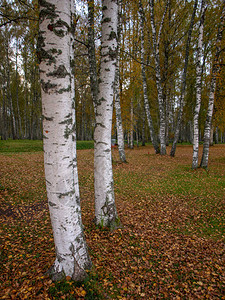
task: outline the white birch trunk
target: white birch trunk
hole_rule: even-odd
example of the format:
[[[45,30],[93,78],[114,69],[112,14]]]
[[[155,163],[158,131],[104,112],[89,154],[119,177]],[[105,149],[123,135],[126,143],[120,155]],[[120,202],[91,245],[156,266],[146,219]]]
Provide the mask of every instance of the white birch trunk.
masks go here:
[[[197,54],[196,78],[196,103],[194,112],[193,129],[193,149],[192,168],[197,170],[198,166],[198,162],[199,144],[199,115],[201,103],[201,99],[202,71],[202,66],[201,62],[203,50],[203,38],[204,18],[205,14],[206,6],[205,0],[202,0],[200,24],[199,29],[198,43]]]
[[[205,125],[204,132],[204,138],[203,151],[201,163],[201,167],[204,168],[208,168],[209,149],[210,141],[210,135],[212,119],[214,102],[216,85],[216,81],[218,73],[220,68],[219,63],[219,58],[221,51],[221,43],[223,34],[225,17],[225,1],[223,0],[223,4],[222,13],[220,19],[220,23],[217,36],[215,57],[213,63],[211,75],[210,90],[208,106],[208,108]]]
[[[60,280],[69,275],[73,280],[83,280],[86,275],[86,270],[92,266],[88,254],[83,229],[81,217],[80,200],[77,167],[75,122],[74,81],[71,69],[71,63],[73,60],[73,51],[72,46],[73,38],[72,34],[73,30],[73,1],[48,0],[48,2],[44,1],[39,1],[40,5],[40,19],[39,32],[38,55],[41,61],[40,66],[40,73],[42,92],[43,129],[44,141],[44,161],[47,193],[56,251],[56,258],[54,263],[49,272],[53,280]]]
[[[158,95],[159,114],[160,118],[160,128],[159,132],[160,144],[160,154],[165,156],[166,152],[166,126],[165,113],[163,97],[163,92],[161,76],[160,64],[159,47],[160,39],[165,17],[169,2],[167,1],[164,13],[161,21],[159,30],[158,34],[158,38],[156,38],[156,30],[154,18],[154,0],[149,1],[150,5],[151,23],[152,30],[153,52],[154,53],[155,65],[156,83]]]
[[[144,53],[145,55],[144,48],[144,15],[142,3],[143,2],[139,1],[139,12],[141,23],[140,21],[141,37],[141,61],[142,79],[143,91],[144,99],[144,103],[145,111],[147,119],[149,129],[152,143],[156,154],[160,153],[160,151],[157,139],[155,133],[153,124],[150,111],[148,96],[147,87],[147,82],[145,68],[144,62],[145,64]]]
[[[118,39],[117,48],[117,59],[115,79],[115,92],[114,90],[115,98],[115,107],[116,119],[117,133],[118,147],[120,159],[122,162],[126,162],[126,159],[124,147],[124,138],[122,120],[121,112],[120,97],[120,56],[121,30],[121,17],[122,1],[120,0],[118,2],[118,19],[117,34],[118,36],[117,41]]]
[[[180,106],[177,119],[177,123],[175,129],[174,138],[172,146],[170,153],[170,156],[174,157],[175,155],[177,142],[178,142],[182,120],[183,115],[184,99],[186,88],[186,82],[187,70],[189,58],[190,47],[192,31],[193,31],[194,21],[197,8],[198,0],[195,0],[192,16],[189,29],[188,32],[188,36],[186,44],[185,57],[184,67],[182,75],[181,90],[180,102]]]
[[[118,6],[116,0],[102,0],[102,26],[101,49],[101,62],[98,99],[96,109],[96,121],[94,135],[94,140],[95,144],[94,149],[94,153],[95,203],[95,216],[97,225],[110,227],[112,229],[118,226],[118,218],[115,203],[113,177],[112,165],[111,144],[112,115],[113,107],[113,99],[116,63],[117,51],[117,22]]]

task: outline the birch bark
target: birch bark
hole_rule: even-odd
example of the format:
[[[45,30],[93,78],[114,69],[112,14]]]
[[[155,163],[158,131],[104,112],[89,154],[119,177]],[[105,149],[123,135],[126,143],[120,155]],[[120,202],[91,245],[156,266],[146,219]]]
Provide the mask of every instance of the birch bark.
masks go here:
[[[158,98],[159,111],[160,121],[160,128],[159,132],[160,144],[160,154],[165,156],[166,152],[166,126],[165,113],[163,97],[163,92],[161,76],[160,64],[159,47],[162,29],[164,22],[165,17],[169,2],[168,0],[166,4],[166,5],[162,19],[160,23],[160,26],[158,34],[158,39],[156,36],[156,29],[154,17],[154,0],[150,0],[149,3],[150,5],[151,23],[152,32],[153,50],[155,62],[156,85],[157,86]]]
[[[115,84],[115,88],[114,93],[115,101],[115,105],[116,121],[117,131],[118,147],[120,159],[122,162],[126,162],[126,159],[124,147],[124,138],[122,120],[121,112],[120,97],[120,54],[121,34],[121,22],[122,4],[122,0],[118,0],[118,15],[117,36],[117,56],[116,63]]]
[[[195,16],[197,8],[198,0],[195,0],[192,16],[189,28],[187,41],[186,43],[185,58],[184,67],[182,75],[181,89],[180,104],[180,108],[178,114],[174,137],[173,144],[171,149],[170,156],[174,157],[175,155],[177,142],[178,142],[180,131],[183,113],[184,99],[186,88],[186,81],[187,71],[189,56],[190,49],[191,37],[193,29]]]
[[[95,203],[95,216],[97,225],[110,227],[112,229],[118,226],[119,220],[117,214],[115,203],[113,177],[112,165],[111,146],[112,113],[113,109],[113,101],[115,77],[117,50],[117,25],[118,9],[117,0],[102,0],[102,26],[101,49],[101,61],[99,87],[99,91],[96,109],[96,121],[94,133],[94,153]]]
[[[73,51],[72,47],[73,39],[73,0],[64,1],[56,0],[39,0],[40,8],[39,41],[38,39],[38,54],[40,61],[40,71],[42,102],[44,146],[44,160],[47,194],[55,244],[56,255],[56,259],[49,272],[53,280],[60,280],[69,275],[74,280],[80,281],[84,279],[86,275],[86,270],[91,267],[91,262],[87,250],[81,217],[80,200],[77,167],[75,122],[74,83],[74,79],[71,70],[71,64],[73,61]]]
[[[216,45],[216,51],[214,59],[211,73],[210,92],[209,97],[208,108],[205,125],[204,132],[204,137],[203,152],[201,162],[201,164],[200,164],[202,168],[208,168],[209,149],[210,141],[210,133],[212,120],[214,101],[217,76],[219,72],[220,68],[219,62],[219,58],[221,51],[221,43],[223,35],[224,28],[225,14],[225,0],[223,0],[222,13],[221,12],[220,22],[218,30]]]
[[[144,62],[145,64],[144,54],[145,56],[144,49],[144,15],[142,3],[143,2],[139,1],[139,14],[140,18],[141,42],[141,58],[142,82],[143,88],[144,102],[145,112],[146,114],[148,125],[153,146],[156,154],[160,153],[160,151],[157,139],[155,133],[153,124],[150,111],[148,96],[147,89],[147,83],[145,67]]]
[[[95,50],[94,31],[94,0],[88,0],[88,24],[89,22],[88,31],[88,52],[89,62],[90,82],[91,90],[93,102],[95,112],[96,114],[96,109],[98,94],[98,79],[97,74],[96,59]]]
[[[195,169],[198,167],[198,163],[199,141],[199,115],[201,103],[201,96],[202,74],[202,66],[201,62],[203,51],[203,35],[204,21],[206,8],[206,4],[205,0],[202,0],[201,9],[201,13],[199,31],[198,41],[197,56],[196,77],[196,103],[194,112],[193,129],[194,134],[193,135],[193,153],[192,164],[192,168]]]

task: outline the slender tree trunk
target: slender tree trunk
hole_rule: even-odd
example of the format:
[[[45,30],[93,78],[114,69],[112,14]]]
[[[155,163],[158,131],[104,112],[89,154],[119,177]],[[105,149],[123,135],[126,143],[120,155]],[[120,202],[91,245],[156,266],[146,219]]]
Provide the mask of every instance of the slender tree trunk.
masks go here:
[[[11,80],[10,75],[10,69],[9,52],[9,44],[8,37],[6,37],[5,45],[6,49],[6,56],[7,68],[6,72],[7,72],[6,78],[7,86],[7,97],[9,102],[10,114],[11,130],[12,134],[12,138],[15,139],[16,139],[16,123],[14,110],[12,98],[10,83]]]
[[[134,125],[134,114],[133,103],[133,99],[131,99],[130,108],[130,135],[129,133],[130,137],[129,142],[130,140],[129,148],[132,149],[134,148],[134,139],[133,135]]]
[[[186,88],[186,81],[187,71],[189,56],[190,49],[191,37],[193,29],[195,16],[197,8],[198,0],[195,0],[192,16],[191,21],[189,28],[187,41],[186,45],[185,58],[184,67],[182,75],[181,90],[180,102],[180,106],[178,114],[174,137],[173,144],[171,149],[170,156],[174,157],[175,156],[176,148],[177,143],[179,139],[180,130],[182,119],[183,113],[184,99]]]
[[[118,0],[118,17],[117,36],[118,34],[117,43],[117,54],[116,65],[115,84],[115,88],[114,92],[115,100],[115,105],[116,121],[117,131],[118,147],[120,159],[122,162],[126,162],[126,159],[124,147],[124,136],[122,122],[121,110],[120,99],[120,54],[121,34],[121,16],[122,4],[122,0]]]
[[[151,116],[149,104],[147,88],[147,83],[145,67],[144,50],[144,15],[143,8],[141,0],[139,2],[139,13],[140,17],[141,41],[141,60],[142,80],[144,99],[144,104],[147,120],[151,138],[154,149],[156,154],[159,153],[160,153],[159,145],[156,137],[154,128]]]
[[[154,0],[149,1],[150,5],[151,23],[152,32],[153,50],[155,62],[156,85],[157,86],[158,98],[159,111],[160,121],[160,128],[159,132],[160,144],[160,154],[165,156],[166,152],[166,128],[165,115],[165,111],[163,97],[163,93],[161,75],[160,65],[159,46],[162,29],[164,22],[165,17],[169,2],[167,0],[166,5],[164,13],[161,21],[159,30],[158,34],[158,38],[156,38],[156,29],[154,17]]]
[[[98,96],[99,89],[98,84],[97,70],[96,61],[95,49],[94,30],[94,0],[88,0],[88,47],[89,67],[90,76],[91,90],[94,108],[95,113],[96,113],[96,109]]]
[[[225,1],[223,1],[223,5],[222,12],[220,19],[220,23],[217,36],[216,47],[216,51],[213,63],[211,74],[210,90],[209,97],[208,108],[205,125],[204,132],[204,138],[203,151],[201,163],[201,167],[204,168],[208,168],[209,147],[210,143],[210,135],[212,118],[214,102],[216,83],[217,76],[219,72],[220,68],[219,62],[219,58],[221,51],[221,45],[222,37],[224,29],[225,13]]]
[[[117,51],[117,26],[118,8],[117,1],[111,0],[102,0],[102,26],[101,49],[101,59],[100,76],[99,91],[96,109],[96,121],[94,133],[94,139],[95,143],[94,148],[94,156],[95,200],[95,216],[97,225],[110,227],[112,229],[117,227],[119,222],[115,202],[114,189],[112,165],[111,144],[112,115],[113,107],[113,98],[115,75]]]
[[[86,270],[90,268],[91,264],[86,245],[81,217],[80,200],[78,180],[76,149],[74,80],[73,75],[71,71],[73,59],[73,51],[72,47],[73,41],[73,1],[58,1],[54,0],[48,1],[40,0],[40,17],[38,51],[38,55],[41,61],[40,66],[40,77],[41,81],[44,145],[44,157],[46,184],[48,200],[56,251],[56,258],[54,263],[49,272],[53,280],[60,280],[68,276],[75,280],[79,281],[84,279],[86,275]]]
[[[193,137],[193,153],[192,164],[192,168],[195,169],[198,167],[198,162],[199,142],[199,115],[201,103],[201,98],[202,76],[202,66],[201,62],[203,51],[202,52],[203,46],[203,36],[204,20],[206,8],[206,5],[205,0],[202,0],[201,13],[198,41],[197,57],[196,76],[196,103],[194,112],[193,129],[194,134]]]
[[[18,73],[18,39],[16,42],[16,71],[15,69],[16,73],[16,98],[17,114],[17,134],[18,138],[20,138],[22,133],[21,119],[19,103],[19,90]]]

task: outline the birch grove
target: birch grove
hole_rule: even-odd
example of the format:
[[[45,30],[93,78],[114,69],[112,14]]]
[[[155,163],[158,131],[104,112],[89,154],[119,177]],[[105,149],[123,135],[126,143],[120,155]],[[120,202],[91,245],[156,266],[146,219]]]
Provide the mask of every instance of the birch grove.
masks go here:
[[[87,250],[81,217],[80,200],[78,179],[76,149],[76,140],[74,90],[74,80],[71,65],[73,62],[73,35],[74,31],[73,12],[74,4],[72,0],[63,1],[53,0],[47,2],[40,0],[40,9],[39,42],[38,52],[40,60],[40,77],[41,81],[43,124],[44,148],[44,161],[47,195],[55,245],[56,259],[49,272],[53,280],[60,280],[68,276],[77,281],[83,280],[86,276],[86,270],[91,268],[91,262]]]

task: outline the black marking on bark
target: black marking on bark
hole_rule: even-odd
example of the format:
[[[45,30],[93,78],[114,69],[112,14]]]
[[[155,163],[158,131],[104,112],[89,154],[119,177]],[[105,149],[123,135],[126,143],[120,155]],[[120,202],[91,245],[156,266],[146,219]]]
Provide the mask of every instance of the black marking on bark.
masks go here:
[[[99,126],[103,128],[106,128],[105,125],[104,125],[100,123],[95,123],[95,127]]]
[[[70,119],[67,119],[59,123],[60,124],[64,124],[71,125],[73,120],[71,119],[73,118],[68,118]]]
[[[117,50],[113,50],[110,46],[109,49],[109,58],[110,56],[111,60],[115,60],[117,56]]]
[[[42,35],[43,32],[39,31],[37,45],[37,51],[36,51],[39,63],[43,60],[48,60],[48,61],[47,65],[51,65],[51,64],[56,62],[56,60],[54,56],[51,54],[54,54],[58,52],[58,54],[61,54],[59,50],[57,52],[57,49],[50,49],[47,51],[44,49],[45,45],[44,39]]]
[[[68,71],[66,69],[64,65],[60,65],[57,69],[52,72],[47,73],[46,76],[49,76],[47,77],[52,76],[58,78],[64,78],[69,75],[70,75]]]
[[[57,84],[53,84],[49,82],[51,81],[45,82],[42,80],[41,79],[41,84],[42,88],[45,93],[48,93],[49,90],[54,88],[58,85]]]
[[[76,281],[82,281],[87,277],[87,273],[86,272],[78,263],[75,256],[76,252],[78,255],[78,251],[75,251],[75,248],[73,244],[71,242],[71,247],[70,245],[69,249],[71,252],[74,259],[74,271],[72,275],[72,279]]]
[[[67,231],[66,226],[65,228],[62,224],[61,227],[66,231]]]
[[[109,36],[109,39],[107,40],[112,40],[117,38],[117,36],[116,32],[112,31],[111,32]]]
[[[59,272],[57,272],[59,271],[55,269],[55,264],[53,264],[46,273],[48,275],[51,277],[52,281],[60,281],[65,279],[66,277],[66,276],[63,270]]]
[[[106,68],[105,71],[108,72],[111,70],[108,68]]]
[[[102,21],[102,23],[111,22],[111,18],[104,18]]]
[[[48,202],[49,204],[49,206],[54,207],[58,206],[54,203],[50,201]]]
[[[48,121],[53,121],[55,119],[52,117],[45,117],[47,116],[42,115],[42,119],[44,119]]]
[[[107,6],[103,6],[102,9],[103,11],[108,9]]]
[[[40,10],[39,18],[40,22],[43,22],[45,18],[46,19],[50,19],[52,23],[53,21],[58,15],[56,13],[56,8],[54,4],[50,3],[45,0],[39,0],[39,3],[40,7],[44,7]]]
[[[71,128],[67,126],[66,127],[65,131],[64,132],[64,136],[67,140],[68,139],[70,135],[74,133],[76,129],[76,124],[73,124],[72,128]]]
[[[58,90],[58,93],[61,94],[65,92],[70,92],[71,90],[71,86],[70,84],[67,88],[63,88]]]
[[[60,200],[61,198],[67,196],[71,196],[75,194],[75,190],[70,191],[65,193],[60,193],[58,197],[59,197]]]

